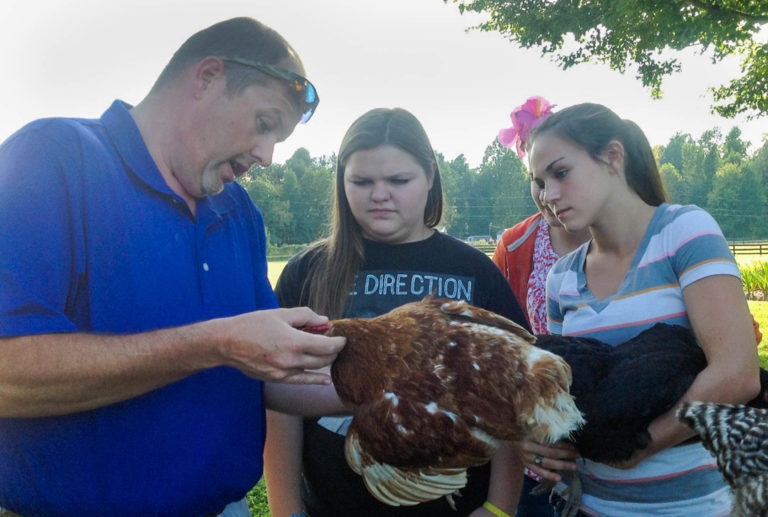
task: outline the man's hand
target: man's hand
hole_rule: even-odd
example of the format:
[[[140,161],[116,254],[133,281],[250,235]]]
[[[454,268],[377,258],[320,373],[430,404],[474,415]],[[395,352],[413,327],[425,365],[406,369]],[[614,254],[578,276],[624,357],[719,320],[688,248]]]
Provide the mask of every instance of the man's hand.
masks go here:
[[[224,356],[223,362],[250,376],[267,381],[300,384],[330,384],[330,378],[327,374],[314,371],[331,364],[346,342],[344,337],[332,337],[300,331],[300,327],[311,327],[326,324],[329,318],[319,315],[305,307],[286,309],[278,309],[257,311],[215,321],[221,326],[223,342],[222,352]]]

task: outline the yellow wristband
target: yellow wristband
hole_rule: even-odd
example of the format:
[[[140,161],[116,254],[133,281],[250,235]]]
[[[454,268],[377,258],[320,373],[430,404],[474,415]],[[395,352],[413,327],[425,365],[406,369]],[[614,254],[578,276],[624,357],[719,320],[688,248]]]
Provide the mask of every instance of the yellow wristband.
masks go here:
[[[484,508],[493,514],[497,517],[511,517],[510,515],[499,508],[489,501],[487,501],[483,504],[483,508]]]

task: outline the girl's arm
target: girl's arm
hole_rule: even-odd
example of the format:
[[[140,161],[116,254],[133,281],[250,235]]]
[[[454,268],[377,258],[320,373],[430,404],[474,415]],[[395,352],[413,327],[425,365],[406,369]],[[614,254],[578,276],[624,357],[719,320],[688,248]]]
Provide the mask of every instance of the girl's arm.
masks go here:
[[[270,514],[274,517],[289,517],[293,514],[300,515],[303,509],[303,505],[300,492],[302,463],[303,437],[303,418],[269,410],[267,414],[267,433],[264,454],[264,470]]]
[[[499,509],[510,515],[515,514],[522,486],[523,474],[523,467],[516,448],[512,442],[502,442],[491,462],[491,469],[489,487],[486,500]],[[471,513],[469,517],[485,517],[494,514],[481,506]]]
[[[680,401],[699,400],[727,403],[744,403],[756,396],[760,389],[759,378],[759,367],[754,330],[739,278],[728,275],[714,275],[699,280],[683,288],[683,295],[692,328],[707,358],[708,364],[699,374]],[[693,436],[693,432],[679,423],[675,414],[678,405],[652,422],[649,428],[652,439],[648,447],[640,452],[627,463],[619,466],[624,467],[634,466],[645,458]]]

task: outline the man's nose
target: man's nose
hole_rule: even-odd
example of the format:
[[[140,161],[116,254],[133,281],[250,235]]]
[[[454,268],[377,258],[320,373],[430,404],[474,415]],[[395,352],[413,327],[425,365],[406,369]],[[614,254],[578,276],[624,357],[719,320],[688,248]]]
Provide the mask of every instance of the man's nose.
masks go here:
[[[273,158],[275,143],[271,142],[267,144],[261,143],[257,144],[251,149],[249,153],[260,167],[267,167],[271,165]]]

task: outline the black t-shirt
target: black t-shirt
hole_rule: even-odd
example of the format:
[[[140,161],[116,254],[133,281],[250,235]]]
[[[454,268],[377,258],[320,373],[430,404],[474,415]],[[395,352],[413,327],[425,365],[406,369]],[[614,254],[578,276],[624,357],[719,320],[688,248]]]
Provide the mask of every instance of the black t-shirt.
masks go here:
[[[484,253],[450,236],[437,232],[423,241],[393,245],[364,240],[365,259],[357,276],[344,312],[344,317],[374,317],[405,303],[419,300],[431,294],[437,297],[460,299],[502,315],[528,328],[527,322],[508,284],[496,266]],[[304,419],[303,476],[302,496],[309,517],[340,517],[361,515],[365,517],[439,517],[466,516],[486,501],[490,471],[488,464],[468,470],[468,483],[454,499],[458,511],[453,511],[444,498],[410,507],[393,507],[380,502],[370,495],[359,476],[348,467],[343,452],[344,437],[318,423],[318,419]],[[306,306],[309,289],[307,276],[318,253],[316,249],[303,252],[289,260],[275,288],[281,307]]]

